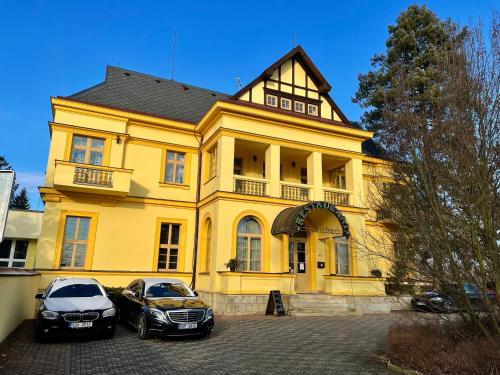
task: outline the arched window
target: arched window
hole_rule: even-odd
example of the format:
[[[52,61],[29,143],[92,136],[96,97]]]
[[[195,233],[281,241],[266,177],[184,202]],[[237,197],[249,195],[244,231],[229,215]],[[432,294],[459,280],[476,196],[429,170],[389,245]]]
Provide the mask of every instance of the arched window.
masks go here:
[[[238,224],[237,231],[237,251],[236,255],[238,260],[238,270],[243,271],[260,271],[261,269],[262,232],[260,224],[254,216],[247,216],[242,218]]]
[[[211,263],[212,251],[212,223],[210,219],[208,218],[205,222],[204,235],[205,257],[204,262],[205,272],[210,272]]]

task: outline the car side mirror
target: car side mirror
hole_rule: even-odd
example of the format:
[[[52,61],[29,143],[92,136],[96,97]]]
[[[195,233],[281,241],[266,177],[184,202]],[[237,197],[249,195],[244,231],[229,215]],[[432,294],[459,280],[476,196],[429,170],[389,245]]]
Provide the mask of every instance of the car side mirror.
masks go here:
[[[199,295],[197,291],[193,291],[193,293],[197,298],[198,296]]]
[[[35,295],[35,299],[44,299],[45,297],[44,298],[44,293],[42,292],[37,292]]]

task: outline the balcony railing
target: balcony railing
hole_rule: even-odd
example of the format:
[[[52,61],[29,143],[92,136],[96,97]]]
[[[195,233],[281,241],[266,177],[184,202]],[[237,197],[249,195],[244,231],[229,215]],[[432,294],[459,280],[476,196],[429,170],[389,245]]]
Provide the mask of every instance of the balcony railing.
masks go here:
[[[267,195],[267,181],[263,179],[253,178],[242,176],[236,176],[234,179],[234,193],[253,195],[259,196],[263,196]]]
[[[105,170],[96,168],[80,167],[75,167],[73,182],[77,184],[93,185],[98,186],[113,187],[113,171]]]
[[[310,187],[298,184],[293,184],[287,183],[285,184],[281,184],[281,196],[283,199],[287,199],[301,201],[310,201]]]
[[[324,200],[331,203],[335,205],[343,205],[345,206],[350,205],[350,192],[336,190],[334,189],[325,189],[324,192]]]

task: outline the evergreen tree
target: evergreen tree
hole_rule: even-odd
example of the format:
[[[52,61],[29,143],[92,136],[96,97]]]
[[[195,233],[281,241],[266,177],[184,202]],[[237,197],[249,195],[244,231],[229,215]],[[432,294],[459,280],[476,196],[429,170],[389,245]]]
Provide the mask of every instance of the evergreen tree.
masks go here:
[[[29,199],[27,194],[27,190],[23,187],[19,193],[13,197],[12,204],[11,202],[10,208],[12,208],[24,210],[29,210],[30,206]]]
[[[373,56],[370,63],[374,69],[358,76],[359,85],[353,101],[362,107],[367,109],[362,116],[363,125],[367,130],[374,131],[376,136],[384,132],[384,118],[383,114],[390,102],[399,95],[395,82],[399,79],[401,72],[410,77],[407,95],[412,97],[416,111],[432,113],[434,105],[441,95],[440,85],[444,78],[438,66],[444,51],[448,50],[454,42],[460,41],[465,37],[466,31],[460,28],[450,20],[442,21],[430,10],[424,6],[412,5],[398,16],[395,24],[388,27],[389,36],[386,42],[386,53]]]
[[[17,191],[20,185],[16,181],[15,176],[9,205],[10,208],[25,209],[29,209],[30,207],[29,200],[26,189],[24,187],[18,195]],[[14,170],[11,164],[6,160],[4,156],[0,155],[0,170]]]

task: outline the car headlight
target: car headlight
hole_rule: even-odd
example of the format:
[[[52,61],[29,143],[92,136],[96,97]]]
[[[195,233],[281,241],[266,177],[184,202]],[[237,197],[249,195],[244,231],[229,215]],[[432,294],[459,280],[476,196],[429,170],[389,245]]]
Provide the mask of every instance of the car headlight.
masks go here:
[[[45,310],[41,312],[41,315],[46,319],[51,320],[55,320],[59,318],[59,313],[57,312],[52,311],[48,310]]]
[[[110,308],[105,310],[104,310],[102,314],[103,319],[105,317],[110,317],[115,316],[116,312],[116,309],[114,308]]]
[[[205,320],[208,320],[214,317],[213,311],[212,308],[208,308],[206,312],[206,315]]]
[[[154,308],[150,308],[149,311],[151,315],[155,318],[159,320],[163,321],[167,320],[165,318],[165,314],[160,310]]]

